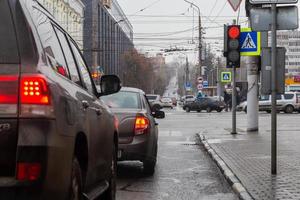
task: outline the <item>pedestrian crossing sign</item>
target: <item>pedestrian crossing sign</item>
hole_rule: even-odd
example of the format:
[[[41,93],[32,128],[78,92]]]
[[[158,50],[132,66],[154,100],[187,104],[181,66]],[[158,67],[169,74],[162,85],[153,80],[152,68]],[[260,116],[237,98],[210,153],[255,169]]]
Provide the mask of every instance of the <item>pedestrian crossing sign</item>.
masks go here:
[[[240,39],[239,44],[240,42],[240,55],[243,56],[259,56],[261,53],[261,34],[260,32],[252,31],[251,28],[241,28],[241,32]]]
[[[221,82],[223,83],[227,83],[232,81],[232,76],[231,72],[222,72],[221,75]]]

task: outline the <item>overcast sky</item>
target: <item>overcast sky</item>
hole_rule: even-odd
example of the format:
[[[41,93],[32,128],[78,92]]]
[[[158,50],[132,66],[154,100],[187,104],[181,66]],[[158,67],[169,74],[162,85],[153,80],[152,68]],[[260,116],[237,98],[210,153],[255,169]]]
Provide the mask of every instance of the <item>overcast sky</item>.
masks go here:
[[[198,32],[197,28],[198,24],[198,12],[190,7],[192,6],[183,0],[117,0],[133,26],[134,34],[134,42],[137,48],[142,49],[149,52],[154,51],[160,48],[174,48],[175,46],[178,48],[188,48],[192,49],[197,47],[198,36]],[[227,0],[189,0],[200,7],[203,31],[206,33],[203,36],[204,42],[209,43],[212,49],[218,49],[222,48],[223,42],[223,24],[232,23],[232,19],[237,19],[238,11],[234,12]],[[240,7],[240,21],[242,26],[249,26],[244,22],[248,20],[245,16],[245,0],[243,0]],[[184,31],[179,34],[178,31]]]

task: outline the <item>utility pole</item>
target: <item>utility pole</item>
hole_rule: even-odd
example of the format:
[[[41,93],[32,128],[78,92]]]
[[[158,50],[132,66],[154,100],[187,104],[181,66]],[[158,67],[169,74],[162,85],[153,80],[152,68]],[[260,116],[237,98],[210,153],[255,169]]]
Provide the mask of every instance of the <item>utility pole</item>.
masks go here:
[[[185,77],[185,95],[187,95],[187,85],[189,82],[189,69],[188,56],[186,56],[186,62]]]
[[[196,8],[198,12],[198,18],[199,34],[199,57],[198,55],[199,63],[199,76],[202,76],[202,32],[201,19],[201,15],[200,8],[192,2],[191,2],[187,0],[183,0],[188,3],[192,6]]]
[[[200,76],[202,76],[202,32],[201,21],[200,10],[198,6],[197,6],[199,13],[198,19],[199,25],[199,72],[200,70],[199,75]]]
[[[220,59],[218,56],[217,61],[217,95],[220,99],[221,94],[221,90],[220,75],[219,71],[220,63]]]

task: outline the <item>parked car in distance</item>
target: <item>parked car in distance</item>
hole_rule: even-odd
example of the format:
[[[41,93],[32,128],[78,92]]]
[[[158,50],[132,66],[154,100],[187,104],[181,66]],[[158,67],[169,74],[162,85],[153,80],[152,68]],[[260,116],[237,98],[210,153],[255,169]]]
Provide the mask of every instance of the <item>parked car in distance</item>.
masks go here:
[[[156,94],[147,94],[146,97],[148,100],[150,104],[152,109],[155,110],[159,110],[163,108],[163,103],[161,101],[161,96]]]
[[[276,96],[277,102],[277,110],[278,112],[282,111],[286,113],[292,113],[295,111],[296,111],[300,112],[300,92],[286,92],[285,94]],[[271,113],[271,95],[261,95],[259,98],[259,111],[264,111],[268,113]],[[240,105],[237,106],[237,110],[247,112],[247,101],[243,101]]]
[[[192,102],[189,102],[184,105],[183,108],[186,112],[194,111],[201,112],[202,110],[206,110],[208,112],[212,112],[210,111],[216,110],[217,112],[221,112],[225,107],[225,106],[224,102],[212,99],[213,98],[205,97],[201,97],[203,98],[199,98]]]
[[[173,103],[172,99],[169,97],[164,97],[161,99],[162,105],[162,107],[165,108],[169,108],[173,109],[174,106]]]
[[[215,99],[213,100],[224,101],[224,97],[222,96],[212,96],[208,98],[210,98]]]
[[[183,104],[184,104],[195,101],[196,97],[193,95],[187,95],[182,97]]]
[[[143,162],[144,173],[151,176],[154,172],[157,159],[158,137],[158,129],[157,124],[154,118],[164,118],[165,116],[164,111],[154,110],[152,111],[144,92],[142,90],[134,88],[127,88],[123,87],[119,93],[114,94],[107,96],[101,97],[104,101],[112,110],[118,119],[119,123],[119,149],[121,153],[119,160],[137,160]]]
[[[109,109],[98,97],[118,92],[120,88],[120,79],[115,76],[103,76],[101,80],[102,91],[98,92],[93,82],[85,61],[76,43],[38,2],[33,0],[0,0],[0,7],[0,64],[0,148],[0,199],[11,200],[54,200],[74,200],[86,198],[90,199],[100,196],[104,199],[110,200],[115,199],[116,185],[116,160],[118,135],[114,116]]]

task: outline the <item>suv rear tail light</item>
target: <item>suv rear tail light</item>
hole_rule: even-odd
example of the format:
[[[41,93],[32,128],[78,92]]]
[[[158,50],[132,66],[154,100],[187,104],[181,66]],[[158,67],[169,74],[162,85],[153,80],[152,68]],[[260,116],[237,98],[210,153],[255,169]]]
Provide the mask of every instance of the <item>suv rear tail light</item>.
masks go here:
[[[22,76],[21,80],[20,89],[21,100],[21,104],[30,104],[49,105],[50,103],[50,95],[46,80],[43,76],[39,75],[34,75],[32,76]]]
[[[141,116],[137,116],[135,122],[135,135],[138,135],[145,134],[149,126],[149,119],[147,117]]]
[[[17,166],[17,180],[22,181],[35,181],[39,179],[41,174],[41,164],[39,163],[18,163]]]
[[[27,75],[22,75],[20,81],[20,108],[21,108],[20,112],[20,116],[23,117],[46,117],[53,118],[53,107],[51,104],[51,98],[49,86],[48,86],[46,78],[42,75],[38,74],[31,74]]]

